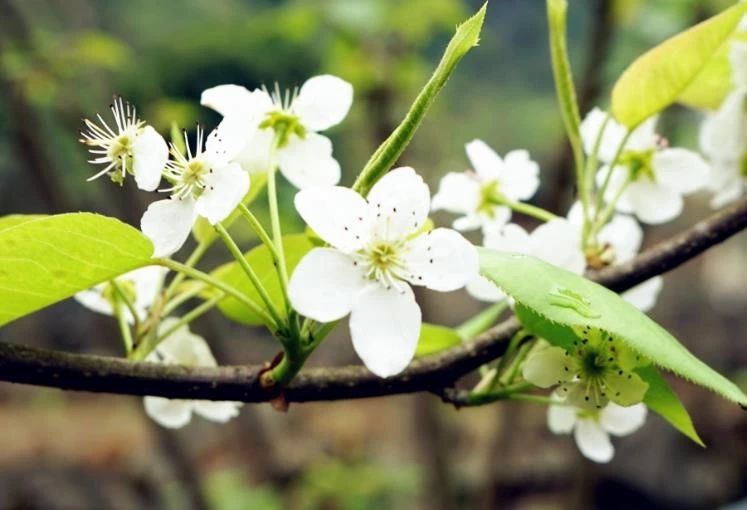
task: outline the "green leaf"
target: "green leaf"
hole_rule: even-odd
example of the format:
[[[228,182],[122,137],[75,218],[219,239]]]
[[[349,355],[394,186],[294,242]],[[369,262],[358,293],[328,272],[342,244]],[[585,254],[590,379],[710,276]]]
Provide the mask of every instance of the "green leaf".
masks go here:
[[[270,251],[265,245],[260,245],[249,251],[245,257],[256,273],[267,291],[272,301],[279,310],[285,309],[280,284]],[[259,305],[262,309],[266,309],[259,294],[237,262],[233,262],[223,265],[213,271],[212,276],[230,285],[247,296]],[[304,255],[310,251],[314,246],[305,234],[294,234],[283,237],[283,244],[288,273],[291,274]],[[264,323],[261,317],[232,297],[226,297],[218,306],[219,310],[228,318],[237,322],[249,325],[260,325]]]
[[[213,226],[203,217],[199,217],[193,226],[192,233],[195,239],[201,243],[211,243],[215,241],[218,236]],[[264,188],[267,182],[267,173],[260,173],[251,175],[251,185],[249,190],[241,202],[247,207],[254,202]],[[238,219],[241,214],[237,207],[221,224],[227,229]]]
[[[656,413],[660,415],[674,427],[686,436],[701,446],[705,446],[698,434],[687,411],[677,396],[670,387],[666,381],[654,367],[649,365],[636,370],[643,380],[647,382],[649,386],[644,399],[644,404]]]
[[[115,219],[88,213],[76,213],[51,216],[13,216],[0,219],[0,326],[69,297],[78,292],[150,263],[153,250],[151,242],[137,230]]]
[[[547,7],[548,23],[550,31],[550,47],[554,79],[557,97],[564,125],[572,147],[577,167],[582,169],[583,161],[583,155],[580,131],[580,119],[570,63],[568,57],[566,41],[566,26],[567,0],[547,0]]]
[[[462,343],[463,339],[455,330],[447,327],[426,323],[422,324],[415,356],[420,357],[425,356],[439,352]]]
[[[686,90],[735,30],[741,18],[747,11],[747,3],[739,3],[719,14],[671,38],[644,54],[631,64],[617,81],[612,92],[612,113],[619,122],[631,129],[673,103]]]
[[[737,32],[718,50],[703,69],[678,98],[679,102],[695,109],[716,110],[733,88],[732,73],[729,51],[734,41],[747,42],[747,32]]]
[[[0,231],[1,231],[7,228],[15,226],[22,223],[46,217],[45,215],[32,215],[14,214],[0,217]]]
[[[522,320],[521,306],[535,315],[524,323],[525,327],[541,337],[543,333],[540,322],[549,322],[561,326],[588,326],[604,330],[625,342],[635,351],[649,359],[655,364],[716,392],[728,399],[747,406],[747,396],[735,385],[694,356],[668,332],[617,294],[587,279],[532,257],[524,255],[502,253],[480,247],[481,272],[517,301],[517,313]],[[538,321],[536,316],[542,317],[544,321]]]
[[[366,164],[352,187],[365,197],[373,185],[392,167],[409,143],[428,110],[463,56],[473,47],[477,45],[484,20],[487,4],[486,2],[476,14],[458,26],[455,34],[449,43],[438,66],[429,80],[416,98],[404,119],[384,142],[377,149]]]

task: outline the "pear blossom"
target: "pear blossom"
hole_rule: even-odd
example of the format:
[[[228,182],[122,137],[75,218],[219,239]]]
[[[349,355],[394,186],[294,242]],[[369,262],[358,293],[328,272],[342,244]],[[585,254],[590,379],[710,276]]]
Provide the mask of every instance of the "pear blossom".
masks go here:
[[[88,182],[108,174],[113,182],[122,184],[128,173],[133,175],[139,188],[148,191],[156,190],[161,178],[161,173],[168,160],[168,148],[165,141],[157,131],[138,118],[135,107],[117,96],[110,107],[114,118],[114,123],[111,127],[101,116],[97,114],[98,124],[88,119],[84,119],[85,128],[81,131],[81,142],[88,146],[93,159],[88,162],[97,165],[102,165],[103,169],[88,179]]]
[[[539,165],[531,159],[526,150],[515,150],[508,153],[502,158],[482,140],[474,140],[466,145],[466,152],[474,171],[456,172],[449,173],[442,178],[438,191],[433,198],[432,210],[443,210],[462,215],[453,222],[453,227],[458,230],[465,231],[482,228],[485,232],[499,228],[511,219],[511,210],[506,203],[530,200],[539,188]]]
[[[569,404],[586,408],[601,409],[610,401],[619,405],[627,407],[641,402],[649,386],[633,369],[643,364],[643,360],[619,340],[602,330],[586,326],[573,328],[577,338],[568,350],[544,342],[528,356],[523,365],[523,376],[525,380],[541,388],[558,387],[558,393]]]
[[[147,395],[144,399],[144,406],[147,414],[160,425],[170,428],[179,428],[189,424],[193,412],[211,421],[223,423],[238,415],[242,403],[225,401],[221,402],[194,400],[172,399]],[[146,361],[154,363],[171,364],[176,364],[189,367],[216,367],[217,363],[206,341],[201,337],[191,332],[185,324],[173,332],[165,339],[146,357]],[[160,324],[159,331],[167,331],[179,321],[175,318],[167,318]]]
[[[332,142],[320,133],[341,122],[346,116],[352,104],[354,87],[346,81],[333,75],[318,75],[307,80],[297,92],[282,94],[277,86],[274,92],[270,93],[265,89],[250,90],[237,85],[221,85],[204,90],[200,103],[211,108],[225,117],[251,119],[259,129],[253,131],[245,139],[244,147],[235,158],[249,173],[266,172],[273,162],[277,164],[280,171],[292,185],[300,189],[312,186],[337,184],[341,176],[340,165],[332,155]]]
[[[499,230],[487,232],[484,237],[483,246],[496,250],[530,255],[578,274],[582,274],[586,266],[584,255],[581,249],[581,240],[580,231],[570,222],[563,218],[557,218],[539,226],[530,234],[519,225],[511,223],[506,225]],[[496,302],[505,299],[505,294],[492,282],[480,275],[478,275],[467,284],[466,289],[474,298],[489,302]]]
[[[601,409],[592,409],[565,404],[562,397],[556,391],[551,397],[559,403],[548,407],[547,421],[549,429],[556,434],[568,434],[573,433],[576,444],[583,455],[587,458],[598,463],[606,463],[613,459],[614,453],[614,448],[610,440],[610,434],[616,436],[623,436],[632,434],[642,427],[645,422],[647,411],[646,406],[641,403],[626,407],[620,406],[611,402]]]
[[[167,269],[159,266],[147,266],[127,273],[115,279],[132,304],[138,320],[144,320],[160,289]],[[75,299],[81,304],[93,311],[107,315],[114,315],[114,290],[110,283],[102,283],[90,289],[79,292],[75,295]],[[133,323],[135,319],[128,308],[124,306],[123,311],[129,323]]]
[[[198,217],[204,217],[212,226],[222,221],[234,210],[249,190],[250,181],[249,176],[233,159],[240,145],[236,141],[245,134],[241,126],[236,126],[226,120],[208,136],[207,142],[203,144],[204,132],[198,125],[196,151],[192,153],[185,133],[186,155],[172,144],[171,153],[173,158],[168,163],[163,177],[171,183],[170,187],[160,191],[171,192],[170,198],[154,202],[148,207],[141,220],[141,230],[154,243],[154,257],[168,256],[182,247]]]
[[[642,245],[643,237],[643,231],[637,222],[630,216],[622,214],[615,214],[605,226],[601,228],[596,237],[596,243],[586,247],[585,252],[588,267],[594,269],[600,269],[610,265],[625,263],[638,254]],[[652,309],[655,305],[663,285],[663,278],[658,275],[620,294],[623,298],[640,310],[646,312]],[[568,221],[572,224],[581,232],[583,225],[583,213],[581,203],[577,202],[572,205],[567,215]]]
[[[745,109],[747,102],[747,43],[733,42],[729,53],[732,69],[732,78],[735,88],[724,100],[716,112],[708,114],[702,124],[699,135],[701,148],[711,163],[712,172],[707,187],[714,194],[709,204],[715,209],[737,200],[747,189],[747,113]]]
[[[301,190],[295,197],[295,205],[302,218],[330,247],[314,248],[298,264],[289,282],[289,297],[294,308],[301,314],[321,322],[335,321],[350,314],[350,328],[353,347],[369,370],[383,378],[401,372],[413,358],[421,327],[421,312],[410,285],[419,285],[437,291],[451,291],[462,287],[478,273],[477,250],[459,233],[450,229],[439,228],[426,232],[423,228],[429,212],[430,196],[428,187],[412,168],[403,167],[391,171],[376,183],[366,198],[348,188],[328,186]]]
[[[609,203],[620,197],[615,206],[618,211],[633,214],[644,223],[655,224],[665,223],[677,217],[683,209],[683,196],[705,187],[709,173],[709,166],[698,153],[682,148],[668,148],[665,141],[654,131],[657,118],[653,117],[645,121],[630,134],[614,166],[604,198]],[[597,175],[597,181],[600,186],[604,182],[618,150],[625,138],[626,129],[605,112],[595,107],[586,117],[580,127],[586,153],[592,153],[599,135],[598,158],[604,164]]]

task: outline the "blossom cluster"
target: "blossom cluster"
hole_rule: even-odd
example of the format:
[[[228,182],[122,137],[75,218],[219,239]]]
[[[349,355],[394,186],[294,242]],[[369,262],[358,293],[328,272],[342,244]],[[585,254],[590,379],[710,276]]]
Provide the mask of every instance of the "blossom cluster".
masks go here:
[[[100,116],[94,121],[86,119],[81,141],[87,145],[99,170],[91,179],[107,176],[120,186],[131,174],[140,189],[169,195],[150,204],[141,219],[141,231],[153,242],[155,258],[166,258],[180,251],[199,217],[217,227],[241,206],[257,176],[278,171],[298,190],[293,203],[297,212],[321,242],[302,258],[286,283],[290,325],[299,315],[306,318],[302,328],[331,323],[348,316],[352,345],[368,370],[383,378],[401,373],[414,359],[423,320],[413,286],[446,293],[463,288],[476,299],[487,302],[511,301],[496,285],[479,274],[478,250],[461,232],[480,231],[485,248],[533,256],[577,274],[628,261],[638,254],[644,238],[641,223],[652,225],[671,221],[683,212],[684,196],[706,188],[714,192],[712,204],[717,207],[737,198],[747,186],[747,114],[747,44],[734,43],[731,53],[735,90],[703,124],[699,143],[709,162],[692,149],[672,148],[656,131],[656,118],[648,119],[630,133],[609,114],[594,107],[579,126],[584,150],[594,165],[591,184],[599,193],[594,204],[582,198],[559,216],[530,204],[540,185],[540,169],[527,150],[512,150],[502,157],[481,139],[465,144],[472,170],[446,173],[433,197],[424,179],[411,167],[395,168],[379,179],[365,196],[353,188],[339,186],[341,171],[329,139],[320,133],[342,122],[352,105],[354,88],[343,79],[329,75],[314,76],[294,91],[250,89],[236,85],[220,85],[203,91],[201,103],[223,116],[219,125],[207,134],[198,124],[193,145],[187,135],[170,143],[139,118],[133,106],[117,97],[112,105],[113,125]],[[646,384],[634,370],[646,364],[621,341],[598,329],[577,327],[573,345],[557,346],[536,338],[520,366],[523,380],[539,388],[553,388],[547,422],[553,433],[573,433],[582,454],[599,463],[611,460],[614,450],[608,436],[630,434],[644,424]],[[217,365],[206,340],[188,330],[188,320],[160,314],[168,295],[162,292],[166,271],[159,267],[145,267],[77,295],[78,301],[97,312],[115,315],[130,326],[154,320],[156,343],[144,359],[149,362],[198,366]],[[145,397],[146,413],[165,427],[182,427],[196,414],[223,423],[238,413],[239,403],[190,401]],[[657,276],[622,294],[624,298],[644,312],[655,306],[663,281]],[[458,215],[450,228],[434,228],[428,215],[441,210]],[[518,212],[542,221],[531,232],[511,218]],[[277,264],[285,264],[270,241]]]

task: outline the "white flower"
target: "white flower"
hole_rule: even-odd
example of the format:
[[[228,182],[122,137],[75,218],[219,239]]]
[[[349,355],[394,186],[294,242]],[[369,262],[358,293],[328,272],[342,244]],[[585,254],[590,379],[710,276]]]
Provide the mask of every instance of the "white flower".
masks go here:
[[[730,56],[733,80],[736,86],[735,90],[726,97],[717,111],[707,115],[701,126],[700,133],[700,147],[710,160],[712,171],[708,184],[708,190],[714,193],[711,202],[712,208],[718,208],[736,200],[747,190],[747,113],[745,109],[747,105],[747,44],[734,42],[731,47]]]
[[[334,75],[320,75],[308,79],[297,92],[282,95],[278,89],[272,94],[263,89],[251,91],[238,85],[222,85],[204,90],[200,103],[215,110],[226,118],[235,117],[252,119],[261,128],[245,139],[245,148],[236,157],[244,169],[252,173],[267,171],[272,162],[276,162],[281,172],[295,187],[302,189],[310,186],[338,184],[341,174],[339,163],[332,157],[332,143],[328,138],[317,133],[340,123],[348,113],[353,99],[353,89],[351,84]],[[277,142],[276,159],[271,161],[272,149],[275,138]]]
[[[432,210],[443,210],[464,215],[453,222],[453,227],[462,231],[472,230],[482,227],[485,232],[500,227],[508,222],[511,217],[511,209],[505,205],[507,201],[514,202],[529,200],[535,193],[539,185],[539,165],[531,160],[528,152],[524,150],[515,150],[508,153],[503,159],[481,140],[474,140],[466,145],[466,152],[474,170],[460,173],[449,173],[442,178],[438,191],[433,198]]]
[[[706,184],[709,168],[706,162],[695,152],[680,148],[665,148],[663,140],[654,132],[656,117],[647,120],[634,130],[628,139],[613,170],[604,198],[610,203],[624,187],[615,208],[622,212],[635,214],[643,223],[656,224],[667,222],[677,217],[683,209],[683,196],[697,191]],[[600,141],[598,155],[600,161],[605,164],[596,176],[599,186],[604,181],[615,154],[624,138],[625,129],[606,113],[595,107],[586,117],[580,126],[586,152],[590,153],[593,149],[599,133],[606,121],[606,125]]]
[[[159,291],[167,269],[159,266],[148,266],[130,272],[118,277],[116,281],[125,293],[132,304],[134,309],[138,316],[138,320],[144,320]],[[108,315],[114,315],[113,303],[115,291],[109,283],[102,283],[88,290],[82,291],[75,295],[75,299],[84,306],[94,311]],[[129,323],[135,322],[132,315],[127,307],[122,307]]]
[[[490,231],[485,234],[483,243],[485,247],[500,251],[525,254],[533,256],[577,274],[582,274],[586,266],[584,255],[581,249],[581,240],[580,231],[572,223],[562,218],[558,218],[538,226],[530,235],[519,225],[510,223],[497,231]],[[466,289],[472,296],[479,300],[491,302],[503,300],[506,296],[496,285],[482,276],[478,275],[467,284]]]
[[[645,422],[647,411],[646,406],[641,403],[626,407],[610,403],[600,410],[561,404],[550,405],[548,409],[547,421],[549,429],[556,434],[569,434],[573,432],[576,444],[583,455],[587,458],[598,463],[607,463],[614,457],[614,450],[609,435],[621,436],[630,435],[642,427]],[[555,393],[552,398],[563,403],[563,397]]]
[[[594,269],[600,269],[609,265],[621,264],[630,260],[638,253],[641,247],[643,238],[643,232],[638,223],[630,216],[619,214],[615,214],[607,224],[601,228],[597,236],[597,244],[586,248],[585,253],[588,266]],[[622,297],[642,311],[646,312],[654,307],[663,284],[662,276],[656,276],[636,286],[621,294]],[[581,232],[583,225],[583,215],[581,203],[577,202],[570,208],[567,218]]]
[[[649,385],[632,369],[642,364],[640,358],[620,341],[601,330],[588,327],[574,327],[574,331],[577,336],[572,348],[567,351],[560,347],[542,344],[528,356],[523,366],[523,378],[540,388],[559,387],[559,393],[569,404],[594,409],[601,409],[610,401],[623,406],[630,406],[642,401]]]
[[[299,313],[321,322],[335,321],[350,313],[350,330],[354,348],[369,370],[382,377],[397,374],[407,366],[414,355],[421,326],[421,314],[410,285],[421,285],[436,291],[451,291],[463,287],[478,271],[477,251],[461,234],[449,229],[439,228],[426,233],[422,231],[429,212],[430,198],[428,187],[412,168],[398,168],[383,177],[371,190],[366,199],[350,189],[339,187],[317,187],[300,191],[295,198],[296,208],[308,225],[332,247],[314,249],[303,258],[292,275],[289,287],[290,301]]]
[[[87,181],[90,181],[108,174],[113,181],[121,184],[128,173],[133,174],[139,188],[148,191],[155,191],[160,181],[161,173],[168,159],[168,149],[165,141],[154,129],[138,119],[135,108],[118,96],[110,107],[116,124],[112,127],[98,114],[99,125],[88,119],[84,119],[85,128],[81,132],[81,142],[89,146],[89,152],[94,156],[90,163],[105,167]]]
[[[146,412],[151,418],[164,427],[173,428],[180,428],[189,423],[193,411],[207,419],[215,422],[224,423],[237,415],[242,404],[238,402],[219,402],[196,400],[169,399],[160,397],[146,396],[144,402]],[[209,346],[203,338],[190,332],[189,328],[185,325],[177,329],[164,340],[146,357],[146,361],[155,363],[174,364],[190,367],[216,367],[217,363],[210,350]],[[161,324],[159,330],[165,331],[174,325],[178,320],[174,318],[167,318]]]
[[[172,193],[171,198],[151,203],[141,219],[141,230],[154,244],[154,257],[167,256],[179,250],[186,240],[197,217],[205,217],[212,226],[222,221],[233,211],[247,192],[250,184],[249,175],[236,163],[232,161],[238,146],[237,142],[246,132],[243,125],[236,126],[228,119],[209,135],[203,149],[203,130],[198,125],[196,151],[192,153],[185,133],[186,156],[172,145],[171,152],[174,159],[169,162],[163,176],[173,185],[165,190]]]

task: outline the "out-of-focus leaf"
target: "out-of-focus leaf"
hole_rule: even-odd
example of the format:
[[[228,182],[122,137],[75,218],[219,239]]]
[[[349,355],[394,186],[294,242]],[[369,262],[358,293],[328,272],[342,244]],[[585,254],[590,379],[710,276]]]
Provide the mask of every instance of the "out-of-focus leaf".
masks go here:
[[[415,356],[420,357],[436,353],[454,346],[461,344],[463,340],[461,336],[453,329],[447,327],[426,323],[422,324]]]

